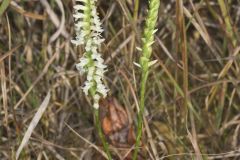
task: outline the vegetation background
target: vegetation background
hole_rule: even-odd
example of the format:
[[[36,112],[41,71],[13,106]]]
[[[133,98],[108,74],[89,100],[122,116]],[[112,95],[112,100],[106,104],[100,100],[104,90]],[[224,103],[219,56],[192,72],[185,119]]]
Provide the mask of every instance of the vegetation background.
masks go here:
[[[146,87],[146,98],[144,131],[142,152],[145,152],[145,159],[240,159],[240,61],[239,52],[240,0],[161,0],[153,50],[153,60],[159,60],[151,69]],[[98,140],[94,125],[91,101],[83,94],[81,87],[85,77],[79,75],[75,67],[76,62],[83,53],[83,49],[74,47],[70,41],[74,35],[73,14],[73,0],[2,0],[0,6],[0,98],[0,160],[15,159],[16,152],[31,121],[48,92],[51,91],[51,98],[43,115],[21,155],[21,159],[91,159],[100,153],[96,149],[103,150]],[[102,47],[102,52],[108,66],[108,71],[105,75],[107,84],[111,91],[109,96],[115,97],[127,112],[130,120],[136,127],[136,107],[138,103],[140,71],[133,63],[139,61],[140,53],[135,47],[141,47],[141,37],[148,6],[147,0],[97,0],[97,6],[103,23],[105,43]],[[119,154],[122,148],[112,146],[113,153],[117,155],[118,159],[125,159]],[[125,150],[131,151],[131,147]]]

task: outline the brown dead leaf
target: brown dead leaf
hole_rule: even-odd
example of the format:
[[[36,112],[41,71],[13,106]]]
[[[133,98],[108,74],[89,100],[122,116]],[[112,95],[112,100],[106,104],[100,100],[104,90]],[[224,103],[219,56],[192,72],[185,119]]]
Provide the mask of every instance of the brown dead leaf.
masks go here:
[[[132,159],[132,157],[133,153],[132,148],[135,143],[136,139],[135,132],[133,124],[130,123],[128,115],[124,107],[120,105],[116,98],[107,98],[109,99],[102,100],[100,103],[100,116],[102,127],[102,129],[109,143],[113,146],[122,148],[124,150],[119,150],[118,153],[124,157],[123,160],[128,160]],[[142,155],[145,155],[143,154],[139,154],[138,157],[139,160],[144,159]],[[143,151],[140,153],[144,153]]]
[[[102,124],[103,132],[107,135],[109,135],[115,132],[117,132],[125,128],[129,125],[129,119],[128,119],[126,111],[123,108],[117,101],[117,100],[113,98],[109,98],[101,102],[100,109],[100,115]]]
[[[107,99],[102,101],[100,107],[100,113],[102,128],[104,133],[111,144],[118,146],[122,146],[123,144],[127,145],[131,145],[133,141],[134,143],[135,141],[135,136],[133,128],[129,123],[129,119],[125,110],[118,102],[115,98],[109,98]],[[128,143],[131,142],[130,144]]]

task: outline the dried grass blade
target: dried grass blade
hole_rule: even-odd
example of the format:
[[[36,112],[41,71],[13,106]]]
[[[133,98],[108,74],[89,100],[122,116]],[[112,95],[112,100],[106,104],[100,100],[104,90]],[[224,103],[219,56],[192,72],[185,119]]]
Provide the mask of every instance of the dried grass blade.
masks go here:
[[[18,149],[16,155],[16,159],[18,159],[21,152],[23,148],[27,143],[28,142],[31,135],[34,129],[38,123],[46,109],[49,103],[51,95],[50,96],[50,92],[48,92],[47,96],[45,98],[39,108],[37,112],[34,116],[26,132]]]

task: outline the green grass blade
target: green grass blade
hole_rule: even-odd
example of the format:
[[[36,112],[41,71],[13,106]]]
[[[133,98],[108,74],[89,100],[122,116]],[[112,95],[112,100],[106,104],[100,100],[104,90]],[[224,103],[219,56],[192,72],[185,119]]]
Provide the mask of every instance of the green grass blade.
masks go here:
[[[0,16],[2,16],[2,15],[8,7],[11,1],[12,0],[3,0],[1,5],[0,6]]]

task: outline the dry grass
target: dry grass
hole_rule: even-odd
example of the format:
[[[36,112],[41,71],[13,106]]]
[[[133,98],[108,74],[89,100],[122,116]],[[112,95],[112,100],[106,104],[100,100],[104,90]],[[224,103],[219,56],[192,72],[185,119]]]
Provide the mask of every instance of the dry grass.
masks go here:
[[[157,25],[158,30],[155,36],[155,42],[153,46],[153,59],[158,59],[158,63],[152,67],[146,87],[146,117],[144,125],[143,149],[146,153],[146,159],[154,159],[158,157],[165,159],[228,159],[236,160],[240,158],[240,63],[239,51],[240,1],[208,0],[197,1],[193,0],[185,1],[181,6],[181,0],[161,0],[159,19]],[[16,152],[31,121],[50,89],[51,99],[48,106],[21,155],[21,159],[91,159],[98,154],[104,155],[95,130],[90,100],[82,92],[81,87],[84,77],[80,77],[75,67],[78,58],[83,53],[81,48],[75,48],[70,42],[71,38],[74,33],[72,11],[73,2],[69,0],[36,0],[28,1],[12,0],[6,7],[6,12],[0,11],[0,88],[0,160],[15,159]],[[135,48],[141,46],[141,36],[147,8],[147,0],[140,0],[138,16],[132,0],[98,0],[98,6],[103,23],[105,40],[102,50],[109,68],[106,74],[106,82],[111,90],[110,96],[116,97],[121,104],[125,107],[131,120],[136,124],[136,114],[139,97],[140,71],[132,62],[138,62],[141,53]],[[121,157],[118,153],[121,148],[113,148],[112,152]],[[152,135],[152,139],[148,136]]]

